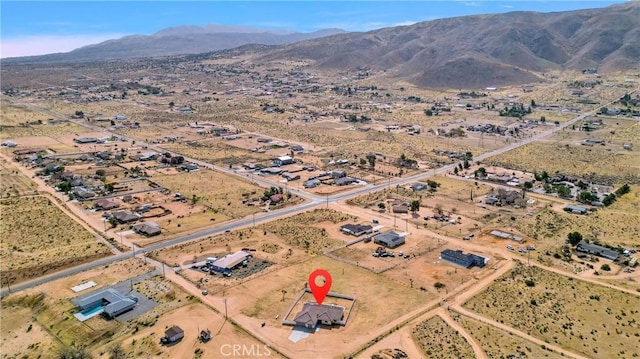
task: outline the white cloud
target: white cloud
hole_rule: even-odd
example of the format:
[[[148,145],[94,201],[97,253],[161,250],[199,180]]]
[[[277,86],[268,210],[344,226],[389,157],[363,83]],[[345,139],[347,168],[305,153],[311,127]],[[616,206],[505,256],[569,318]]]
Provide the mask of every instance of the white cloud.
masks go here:
[[[481,3],[477,2],[471,2],[463,1],[459,1],[460,3],[464,5],[473,7],[477,7],[481,6]]]
[[[407,20],[405,21],[399,22],[392,25],[393,26],[407,26],[412,25],[417,23],[419,21]]]
[[[123,34],[114,33],[110,34],[94,34],[88,35],[84,34],[74,35],[38,35],[7,38],[0,39],[0,58],[39,55],[63,52],[67,52],[86,45],[95,44],[106,40],[119,38],[126,35]]]
[[[514,7],[510,5],[503,5],[500,7],[510,9]]]

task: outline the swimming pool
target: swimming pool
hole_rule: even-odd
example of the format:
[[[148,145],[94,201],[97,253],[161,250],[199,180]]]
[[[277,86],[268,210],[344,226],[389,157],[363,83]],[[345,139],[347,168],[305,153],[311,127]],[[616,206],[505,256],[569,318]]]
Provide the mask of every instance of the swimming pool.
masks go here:
[[[104,308],[104,306],[98,306],[91,309],[78,313],[74,314],[74,315],[78,320],[82,322],[99,314],[103,312]]]

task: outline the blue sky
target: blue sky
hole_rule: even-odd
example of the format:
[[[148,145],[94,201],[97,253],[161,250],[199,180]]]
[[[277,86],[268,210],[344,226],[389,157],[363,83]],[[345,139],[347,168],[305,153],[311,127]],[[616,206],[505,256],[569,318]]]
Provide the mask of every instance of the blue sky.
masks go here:
[[[285,29],[307,32],[327,28],[340,28],[350,31],[366,31],[384,27],[401,25],[447,17],[489,13],[497,13],[522,10],[547,12],[602,7],[625,1],[454,1],[255,1],[205,1],[187,2],[157,1],[13,1],[1,0],[0,5],[0,57],[20,56],[69,51],[81,46],[133,34],[151,34],[164,28],[182,25],[197,25],[216,24]]]

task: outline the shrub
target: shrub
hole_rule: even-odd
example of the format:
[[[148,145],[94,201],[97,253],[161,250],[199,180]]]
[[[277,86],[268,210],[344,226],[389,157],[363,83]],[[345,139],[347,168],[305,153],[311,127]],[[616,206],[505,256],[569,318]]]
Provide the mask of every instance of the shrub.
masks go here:
[[[601,270],[605,271],[609,271],[611,270],[611,266],[610,268],[609,264],[605,264],[607,263],[603,264],[601,267]]]
[[[533,280],[527,279],[529,280],[525,280],[525,284],[529,287],[533,287],[535,286],[535,282]]]

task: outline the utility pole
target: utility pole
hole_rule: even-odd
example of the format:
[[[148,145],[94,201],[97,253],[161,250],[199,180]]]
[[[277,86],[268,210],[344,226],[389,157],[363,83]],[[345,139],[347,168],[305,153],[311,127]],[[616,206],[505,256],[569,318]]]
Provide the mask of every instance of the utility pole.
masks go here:
[[[326,206],[328,209],[329,201],[329,195],[327,192],[326,197]]]
[[[227,315],[227,298],[224,298],[225,314],[225,320],[226,320],[228,316]]]
[[[255,227],[255,213],[254,211],[252,215],[253,217],[253,227]]]

